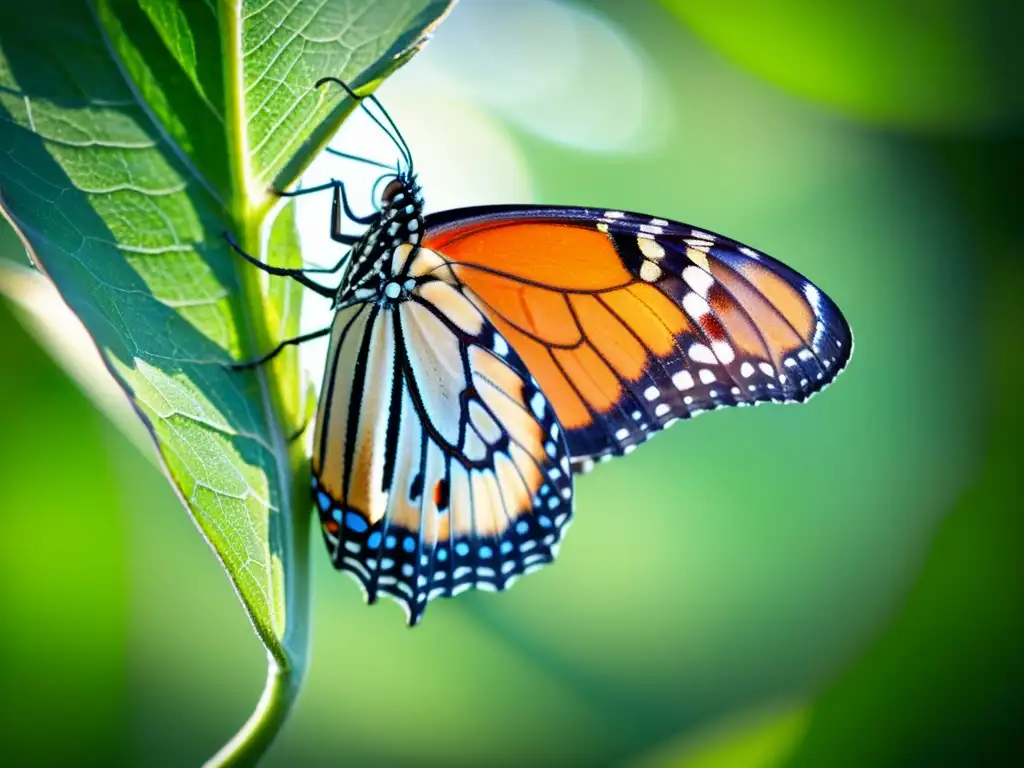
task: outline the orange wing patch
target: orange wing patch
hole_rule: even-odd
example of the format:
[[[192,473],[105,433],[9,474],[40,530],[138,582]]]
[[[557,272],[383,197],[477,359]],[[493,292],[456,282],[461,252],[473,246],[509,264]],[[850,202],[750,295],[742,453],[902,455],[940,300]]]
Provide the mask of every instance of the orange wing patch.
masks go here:
[[[518,330],[530,335],[542,338],[546,343],[557,346],[571,346],[579,343],[581,336],[565,296],[560,292],[512,281],[508,277],[464,265],[460,265],[454,268],[457,275],[490,310],[489,314],[499,316]]]
[[[636,381],[641,377],[647,364],[648,356],[638,336],[619,320],[598,298],[588,295],[573,295],[570,299],[575,314],[581,326],[586,328],[595,348],[622,379]]]
[[[786,350],[799,349],[806,343],[787,318],[750,283],[728,267],[716,265],[711,272],[731,298],[728,302],[736,310],[728,310],[745,313],[757,327],[765,342],[761,347],[762,351],[766,346],[772,363],[776,368],[782,365],[782,360]],[[752,347],[752,340],[748,339],[744,342]],[[783,292],[782,296],[787,299],[791,298]]]
[[[782,314],[790,326],[804,339],[810,341],[817,321],[807,298],[777,274],[757,263],[749,263],[736,268],[776,311]]]
[[[593,410],[599,413],[610,411],[615,407],[622,395],[622,387],[618,376],[602,359],[591,344],[586,342],[571,350],[555,349],[552,353],[564,376],[570,380],[574,388]]]
[[[627,285],[634,279],[624,266],[610,239],[598,231],[559,224],[531,222],[527,224],[486,224],[426,235],[423,245],[462,265],[474,265],[505,274],[516,275],[551,288],[572,291],[594,291]]]

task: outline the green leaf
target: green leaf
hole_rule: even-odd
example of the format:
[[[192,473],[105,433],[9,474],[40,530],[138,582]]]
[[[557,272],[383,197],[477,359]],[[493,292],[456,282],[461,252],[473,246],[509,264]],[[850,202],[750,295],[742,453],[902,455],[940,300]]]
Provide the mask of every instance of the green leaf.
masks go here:
[[[45,14],[27,4],[4,3],[0,9],[0,191],[4,213],[29,244],[34,261],[52,280],[94,339],[108,367],[150,429],[173,483],[226,570],[271,658],[271,673],[260,711],[220,759],[253,760],[269,742],[294,696],[306,664],[308,627],[308,501],[306,460],[298,441],[290,441],[307,410],[294,352],[257,372],[233,372],[225,363],[252,357],[297,330],[300,295],[293,286],[269,283],[231,253],[220,234],[230,230],[249,253],[277,265],[300,263],[292,208],[277,206],[270,189],[291,185],[354,106],[338,88],[313,89],[317,79],[331,74],[370,89],[414,53],[450,4],[428,0],[306,0],[206,3],[165,0],[99,0],[91,5],[64,0],[48,4]],[[153,541],[153,568],[168,568]]]
[[[28,258],[23,244],[19,239],[17,234],[5,219],[0,218],[0,267],[2,267],[4,262],[14,263],[24,265],[28,264]]]

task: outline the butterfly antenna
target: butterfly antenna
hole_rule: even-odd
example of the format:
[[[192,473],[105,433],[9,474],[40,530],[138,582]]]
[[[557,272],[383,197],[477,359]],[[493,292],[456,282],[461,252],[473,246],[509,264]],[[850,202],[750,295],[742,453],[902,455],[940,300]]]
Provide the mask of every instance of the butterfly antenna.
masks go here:
[[[325,83],[330,82],[343,88],[349,96],[358,102],[364,111],[388,136],[399,150],[403,157],[409,165],[411,171],[413,165],[411,151],[394,122],[373,94],[366,97],[358,95],[351,87],[339,78],[328,76],[317,81],[314,87],[319,88]],[[363,102],[368,99],[376,105],[384,115],[390,126],[395,130],[394,135]]]
[[[370,94],[367,98],[374,103],[384,116],[402,144],[405,148],[408,157],[410,162],[410,171],[412,164],[412,154],[408,144],[397,125],[383,106],[374,94]]]
[[[326,151],[330,154],[343,158],[371,165],[388,170],[392,170],[392,166],[371,159],[358,156],[343,152],[327,146]]]

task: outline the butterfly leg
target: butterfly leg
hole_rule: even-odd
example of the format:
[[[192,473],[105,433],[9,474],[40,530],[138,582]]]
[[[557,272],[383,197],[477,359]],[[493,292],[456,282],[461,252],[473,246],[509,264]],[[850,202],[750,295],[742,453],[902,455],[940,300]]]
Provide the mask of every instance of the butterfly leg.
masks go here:
[[[256,359],[242,362],[233,362],[228,365],[234,370],[240,370],[257,367],[271,360],[283,351],[287,347],[301,344],[307,341],[322,337],[328,335],[331,331],[331,326],[290,339],[281,342],[270,352]]]
[[[289,277],[324,297],[333,299],[338,291],[319,284],[305,276],[304,270],[275,267],[268,265],[246,253],[228,232],[224,232],[224,237],[235,252],[249,263],[271,275]]]
[[[333,192],[331,226],[331,238],[337,242],[353,246],[359,240],[361,236],[347,235],[342,232],[342,208],[345,214],[349,219],[361,224],[368,224],[374,219],[376,215],[360,218],[356,217],[349,207],[342,182],[337,182]]]
[[[342,235],[340,231],[342,208],[347,217],[352,221],[364,225],[368,225],[374,221],[379,214],[375,212],[366,216],[358,216],[350,207],[345,190],[344,183],[333,178],[330,182],[315,186],[292,191],[277,191],[276,194],[283,197],[296,197],[319,192],[332,188],[334,192],[334,202],[332,208],[332,238],[337,240],[340,236],[351,240],[352,244],[360,239],[355,236]]]

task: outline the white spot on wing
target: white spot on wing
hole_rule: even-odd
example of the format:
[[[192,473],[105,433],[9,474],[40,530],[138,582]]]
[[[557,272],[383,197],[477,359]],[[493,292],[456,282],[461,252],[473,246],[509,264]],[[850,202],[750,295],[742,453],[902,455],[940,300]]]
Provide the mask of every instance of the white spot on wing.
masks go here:
[[[694,381],[692,375],[687,371],[679,371],[673,375],[671,380],[676,389],[681,391],[692,388],[694,385]]]
[[[689,357],[696,362],[710,364],[718,363],[717,359],[709,348],[703,344],[695,343],[690,346],[688,352]]]
[[[691,291],[686,293],[682,300],[683,308],[687,314],[696,320],[698,320],[706,314],[710,314],[710,307],[705,299],[696,293]]]
[[[652,239],[646,238],[637,238],[638,247],[642,254],[648,259],[656,261],[662,259],[665,254],[664,248],[659,243]]]
[[[809,282],[804,285],[803,291],[807,299],[817,316],[821,315],[820,306],[821,297],[819,290]]]
[[[711,346],[717,358],[724,364],[730,364],[735,358],[735,354],[730,344],[724,341],[713,341]]]
[[[639,272],[641,279],[647,282],[654,282],[661,278],[662,274],[661,268],[656,264],[651,261],[643,261]],[[650,242],[660,248],[657,244],[652,241],[641,241],[644,242]]]
[[[687,284],[702,297],[706,299],[709,291],[711,287],[715,282],[713,277],[702,269],[694,266],[687,266],[683,271],[682,275]]]

